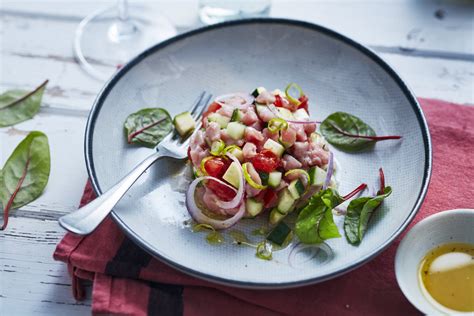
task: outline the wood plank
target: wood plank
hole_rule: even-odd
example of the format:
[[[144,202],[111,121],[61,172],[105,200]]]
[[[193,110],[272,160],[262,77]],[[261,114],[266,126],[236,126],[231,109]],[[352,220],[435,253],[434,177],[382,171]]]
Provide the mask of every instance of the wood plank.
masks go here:
[[[473,28],[474,3],[470,1],[412,1],[408,0],[390,1],[347,0],[321,1],[304,1],[274,0],[271,12],[271,16],[297,19],[314,22],[333,29],[351,37],[365,44],[382,47],[393,47],[400,48],[400,53],[426,50],[427,52],[445,55],[451,53],[459,58],[471,58],[474,53]],[[81,1],[70,1],[67,6],[45,5],[32,1],[18,1],[6,0],[3,5],[3,10],[6,15],[39,19],[43,18],[57,21],[60,20],[75,23],[95,9],[114,3],[103,1],[93,7],[89,2]],[[176,24],[181,27],[194,27],[198,25],[196,20],[197,12],[197,0],[181,1],[160,0],[154,1],[150,8],[159,12],[163,12]],[[143,4],[144,1],[131,1]],[[63,19],[53,19],[58,17]]]
[[[49,218],[53,215],[47,213],[57,214],[53,217],[55,217],[75,209],[80,199],[87,178],[84,159],[83,148],[83,141],[86,118],[79,116],[66,116],[40,112],[34,119],[19,124],[14,127],[4,128],[0,129],[0,165],[3,165],[6,160],[17,145],[27,134],[30,130],[39,130],[44,132],[48,136],[50,145],[51,155],[51,172],[48,184],[42,196],[30,204],[20,208],[27,215],[33,212],[44,213],[45,218]],[[11,214],[15,216],[15,210]]]
[[[56,245],[62,237],[64,232],[55,221],[47,221],[23,218],[11,218],[11,227],[0,235],[0,314],[7,315],[65,315],[84,315],[90,313],[90,299],[80,302],[76,302],[72,295],[70,278],[65,264],[53,260],[52,255]]]

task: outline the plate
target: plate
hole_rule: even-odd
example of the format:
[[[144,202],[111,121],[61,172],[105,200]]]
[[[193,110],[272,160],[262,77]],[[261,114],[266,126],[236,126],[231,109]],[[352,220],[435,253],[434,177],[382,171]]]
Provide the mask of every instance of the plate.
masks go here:
[[[230,242],[216,246],[208,244],[203,233],[193,233],[186,225],[190,218],[184,205],[184,191],[187,185],[183,175],[186,166],[181,162],[160,161],[142,176],[113,211],[112,216],[125,233],[139,245],[159,259],[177,269],[200,278],[227,285],[250,288],[279,288],[300,286],[329,279],[350,271],[373,258],[389,245],[403,230],[416,214],[425,196],[431,172],[431,146],[428,128],[421,109],[413,95],[394,70],[372,51],[348,38],[323,27],[303,22],[280,19],[250,19],[219,24],[195,30],[175,37],[146,50],[122,68],[106,85],[100,93],[91,111],[86,129],[85,148],[87,166],[95,191],[99,194],[113,185],[139,162],[151,153],[150,149],[126,145],[122,123],[130,113],[146,107],[165,107],[173,116],[188,109],[200,92],[206,90],[216,95],[238,91],[251,91],[257,86],[283,89],[289,82],[298,82],[309,97],[311,116],[321,120],[334,111],[345,111],[360,117],[381,135],[398,134],[403,136],[403,141],[388,141],[377,144],[373,150],[355,154],[348,154],[334,149],[334,154],[340,168],[338,172],[339,192],[346,194],[363,181],[374,187],[378,182],[378,167],[384,167],[387,184],[392,186],[393,193],[371,219],[370,226],[362,244],[357,247],[349,245],[344,237],[327,241],[334,252],[334,258],[323,265],[319,260],[306,260],[304,256],[296,266],[288,264],[289,248],[274,253],[272,261],[256,259],[254,248],[235,245]],[[247,220],[234,227],[252,238],[251,231],[259,225],[258,221]],[[342,218],[337,217],[336,222],[341,228]]]

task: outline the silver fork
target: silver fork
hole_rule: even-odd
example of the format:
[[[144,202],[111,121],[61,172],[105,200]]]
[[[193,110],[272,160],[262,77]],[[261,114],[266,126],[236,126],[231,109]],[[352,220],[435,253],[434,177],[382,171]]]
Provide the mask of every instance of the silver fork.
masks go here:
[[[161,158],[166,157],[182,160],[187,157],[187,149],[190,137],[184,140],[179,136],[175,129],[158,144],[155,152],[140,163],[116,184],[93,201],[81,208],[71,213],[59,218],[59,224],[68,231],[81,235],[85,235],[91,233],[104,219],[123,196],[142,174],[155,162]],[[196,102],[189,111],[197,123],[195,130],[196,132],[201,126],[201,116],[210,100],[212,95],[204,91],[198,98]]]

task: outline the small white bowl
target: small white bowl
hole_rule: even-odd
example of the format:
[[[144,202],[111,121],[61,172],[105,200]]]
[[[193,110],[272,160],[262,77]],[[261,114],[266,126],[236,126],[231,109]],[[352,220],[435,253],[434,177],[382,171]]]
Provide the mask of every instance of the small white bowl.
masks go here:
[[[474,209],[456,209],[442,212],[435,214],[424,219],[415,225],[407,234],[401,242],[397,250],[395,261],[395,270],[397,281],[402,291],[408,300],[420,311],[428,315],[457,314],[473,314],[453,311],[441,305],[432,299],[419,282],[419,267],[422,260],[427,253],[432,249],[441,244],[452,243],[474,243]]]

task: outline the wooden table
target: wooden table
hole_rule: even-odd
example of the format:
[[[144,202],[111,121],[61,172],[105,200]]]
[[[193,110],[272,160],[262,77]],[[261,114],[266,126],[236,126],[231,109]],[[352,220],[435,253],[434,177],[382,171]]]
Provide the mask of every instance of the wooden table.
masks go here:
[[[21,1],[3,0],[0,9],[0,91],[13,88],[32,89],[46,78],[50,79],[41,110],[35,118],[12,127],[0,129],[0,166],[4,163],[18,142],[31,130],[41,130],[48,135],[51,147],[52,167],[49,183],[43,195],[31,204],[12,212],[8,229],[0,234],[0,315],[35,314],[50,314],[73,315],[90,313],[90,300],[76,302],[71,295],[71,283],[64,264],[53,261],[52,252],[64,233],[57,223],[58,217],[76,209],[87,177],[83,153],[84,128],[89,110],[103,83],[93,79],[83,72],[73,58],[72,42],[76,25],[87,14],[114,1]],[[474,103],[474,3],[455,1],[281,1],[274,0],[271,16],[306,20],[332,28],[374,49],[399,72],[417,96],[442,99],[460,103]],[[197,1],[149,1],[145,3],[162,12],[172,20],[180,33],[200,25],[197,19]]]

